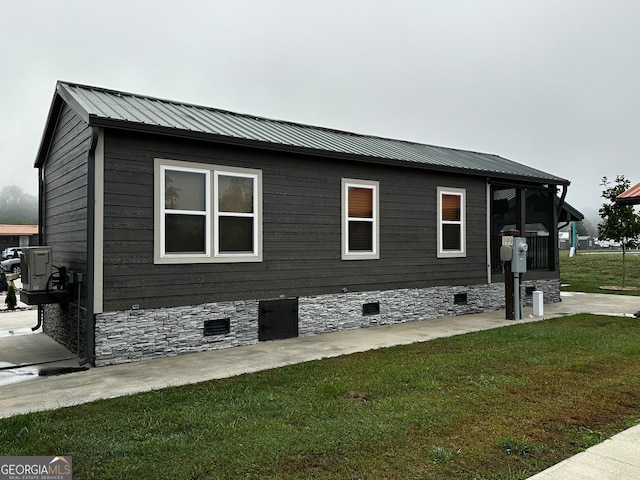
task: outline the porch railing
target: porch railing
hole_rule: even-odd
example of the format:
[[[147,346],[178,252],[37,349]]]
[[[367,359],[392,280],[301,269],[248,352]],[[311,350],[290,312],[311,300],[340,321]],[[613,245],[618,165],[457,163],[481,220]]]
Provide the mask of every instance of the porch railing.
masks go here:
[[[553,270],[552,259],[549,253],[550,243],[550,238],[547,236],[532,236],[526,238],[528,246],[527,259],[527,270]],[[491,243],[491,267],[493,272],[502,272],[502,263],[500,259],[500,248],[502,244],[502,236],[497,236],[492,238]]]

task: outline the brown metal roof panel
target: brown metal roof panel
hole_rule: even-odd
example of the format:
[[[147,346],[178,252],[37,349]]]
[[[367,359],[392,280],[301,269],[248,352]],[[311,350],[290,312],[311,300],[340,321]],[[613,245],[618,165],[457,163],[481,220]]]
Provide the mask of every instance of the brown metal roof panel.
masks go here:
[[[38,225],[20,225],[6,224],[2,224],[0,227],[0,235],[7,236],[21,236],[34,235],[38,234]]]
[[[640,204],[640,182],[627,190],[621,194],[616,198],[616,202],[622,204],[631,205],[635,205]]]

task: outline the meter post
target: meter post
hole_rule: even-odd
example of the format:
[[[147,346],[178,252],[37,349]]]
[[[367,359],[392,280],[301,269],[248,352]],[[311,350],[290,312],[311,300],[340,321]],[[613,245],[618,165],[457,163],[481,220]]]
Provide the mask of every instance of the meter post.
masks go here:
[[[514,286],[515,282],[513,270],[514,246],[514,238],[520,235],[520,230],[506,230],[503,232],[502,245],[500,251],[500,257],[504,267],[505,293],[505,319],[510,320],[519,319],[519,315],[515,314],[520,311],[516,306],[516,300],[519,296],[515,291]]]

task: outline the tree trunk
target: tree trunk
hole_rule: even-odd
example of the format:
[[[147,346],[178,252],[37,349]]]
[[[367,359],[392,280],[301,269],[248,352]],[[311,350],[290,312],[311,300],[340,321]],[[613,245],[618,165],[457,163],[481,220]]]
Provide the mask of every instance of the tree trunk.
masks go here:
[[[625,284],[626,270],[625,255],[626,251],[625,242],[623,242],[622,245],[622,287],[624,290]]]

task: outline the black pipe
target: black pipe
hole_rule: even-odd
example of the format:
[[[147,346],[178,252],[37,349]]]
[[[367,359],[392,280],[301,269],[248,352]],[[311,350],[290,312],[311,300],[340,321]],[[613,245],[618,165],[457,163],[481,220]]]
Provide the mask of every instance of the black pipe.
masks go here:
[[[559,217],[562,210],[567,193],[568,189],[568,185],[563,185],[563,188],[561,196],[558,203],[557,214]],[[555,193],[554,191],[554,195],[555,197]]]
[[[37,314],[37,324],[33,327],[31,327],[31,330],[34,331],[38,330],[42,325],[42,318],[43,314],[42,309],[42,305],[38,305]]]
[[[40,165],[38,168],[38,193],[39,197],[38,206],[38,245],[41,246],[46,245],[43,241],[45,237],[44,217],[46,199],[44,185],[44,165]],[[37,307],[38,322],[36,326],[32,327],[32,331],[36,331],[42,326],[44,313],[44,307],[40,303]]]
[[[95,164],[95,152],[98,144],[99,136],[99,127],[92,127],[92,138],[88,156],[87,175],[87,260],[86,299],[87,304],[86,308],[85,343],[85,351],[84,356],[80,361],[80,366],[91,362],[95,347],[95,335],[93,322],[94,300],[94,278],[95,268],[94,263],[95,241],[95,175],[96,171]]]

